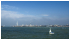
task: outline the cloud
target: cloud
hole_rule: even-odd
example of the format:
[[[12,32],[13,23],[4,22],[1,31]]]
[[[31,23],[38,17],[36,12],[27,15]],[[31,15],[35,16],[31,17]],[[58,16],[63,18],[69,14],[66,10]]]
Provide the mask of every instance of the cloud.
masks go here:
[[[46,24],[44,25],[51,24],[64,24],[65,22],[65,24],[69,22],[69,19],[60,18],[54,17],[50,17],[52,16],[48,17],[50,16],[46,14],[38,15],[34,15],[28,14],[28,15],[24,13],[20,13],[16,11],[11,11],[12,9],[15,10],[16,9],[17,11],[18,7],[6,5],[2,5],[1,10],[1,22],[2,24],[11,25],[15,25],[15,24],[18,19],[20,25],[21,24],[30,24],[30,22],[33,24],[37,24],[35,25],[39,24],[40,25],[41,24],[42,25]],[[27,10],[26,13],[28,13]],[[10,9],[11,9],[11,10],[10,11]],[[13,20],[14,19],[16,20]]]
[[[1,13],[1,17],[4,18],[18,18],[23,17],[23,14],[19,14],[16,12],[12,11],[8,11],[2,10]]]
[[[22,18],[26,17],[25,18],[27,17],[30,18],[28,17],[33,18],[36,16],[32,15],[27,15],[19,13],[20,12],[10,11],[2,10],[1,13],[1,18]]]
[[[1,5],[1,9],[13,9],[18,10],[18,7],[6,5]]]
[[[57,24],[68,24],[69,20],[67,19],[55,19],[54,17],[54,21],[52,18],[51,20],[52,16],[51,18],[45,17],[40,17],[32,15],[28,15],[19,13],[20,12],[11,11],[1,10],[1,25],[16,25],[17,20],[19,23],[19,25],[25,24],[23,25],[28,24],[30,24],[31,21],[31,24],[36,25],[45,25],[54,24],[52,25]],[[15,19],[15,20],[14,21],[14,19]]]
[[[9,5],[1,5],[1,18],[13,18],[13,19],[16,19],[16,18],[26,18],[26,19],[29,19],[29,18],[36,18],[36,16],[33,15],[29,15],[29,14],[28,15],[24,13],[19,13],[20,12],[14,11],[16,9],[17,11],[18,7],[15,7],[15,6],[9,6]],[[27,13],[28,13],[28,12]]]

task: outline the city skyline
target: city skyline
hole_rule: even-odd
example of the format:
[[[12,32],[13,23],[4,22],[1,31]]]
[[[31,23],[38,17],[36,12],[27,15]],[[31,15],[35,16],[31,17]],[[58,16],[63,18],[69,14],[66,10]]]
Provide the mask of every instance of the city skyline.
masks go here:
[[[69,1],[1,1],[1,25],[5,25],[8,26],[12,25],[16,25],[17,20],[19,24],[20,25],[24,24],[24,25],[28,24],[32,23],[30,24],[37,25],[50,25],[48,24],[55,25],[55,24],[64,25],[69,24]]]

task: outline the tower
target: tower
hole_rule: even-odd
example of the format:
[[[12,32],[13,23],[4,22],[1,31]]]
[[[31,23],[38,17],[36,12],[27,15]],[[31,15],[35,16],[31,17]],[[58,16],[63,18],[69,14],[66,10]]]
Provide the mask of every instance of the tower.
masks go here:
[[[18,20],[16,24],[17,24],[18,27]]]

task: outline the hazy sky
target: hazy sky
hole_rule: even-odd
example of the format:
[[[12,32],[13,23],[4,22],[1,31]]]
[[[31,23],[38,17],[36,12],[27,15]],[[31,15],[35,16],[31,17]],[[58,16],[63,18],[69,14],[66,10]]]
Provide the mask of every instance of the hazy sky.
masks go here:
[[[29,25],[31,23],[33,25],[47,25],[52,24],[52,25],[56,24],[61,25],[69,24],[69,1],[1,1],[1,25],[11,26],[12,25],[16,25],[17,20],[18,21],[18,25],[23,25],[21,24],[27,25],[25,24]]]

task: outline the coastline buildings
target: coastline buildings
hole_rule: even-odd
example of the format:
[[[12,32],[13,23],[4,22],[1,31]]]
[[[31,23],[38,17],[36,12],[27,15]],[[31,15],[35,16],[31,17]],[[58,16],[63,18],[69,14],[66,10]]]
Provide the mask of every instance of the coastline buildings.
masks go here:
[[[21,24],[23,25],[18,25],[18,21],[17,20],[16,26],[12,26],[15,27],[69,27],[68,23],[67,25],[31,25],[33,24],[27,25],[28,24],[25,25]]]

